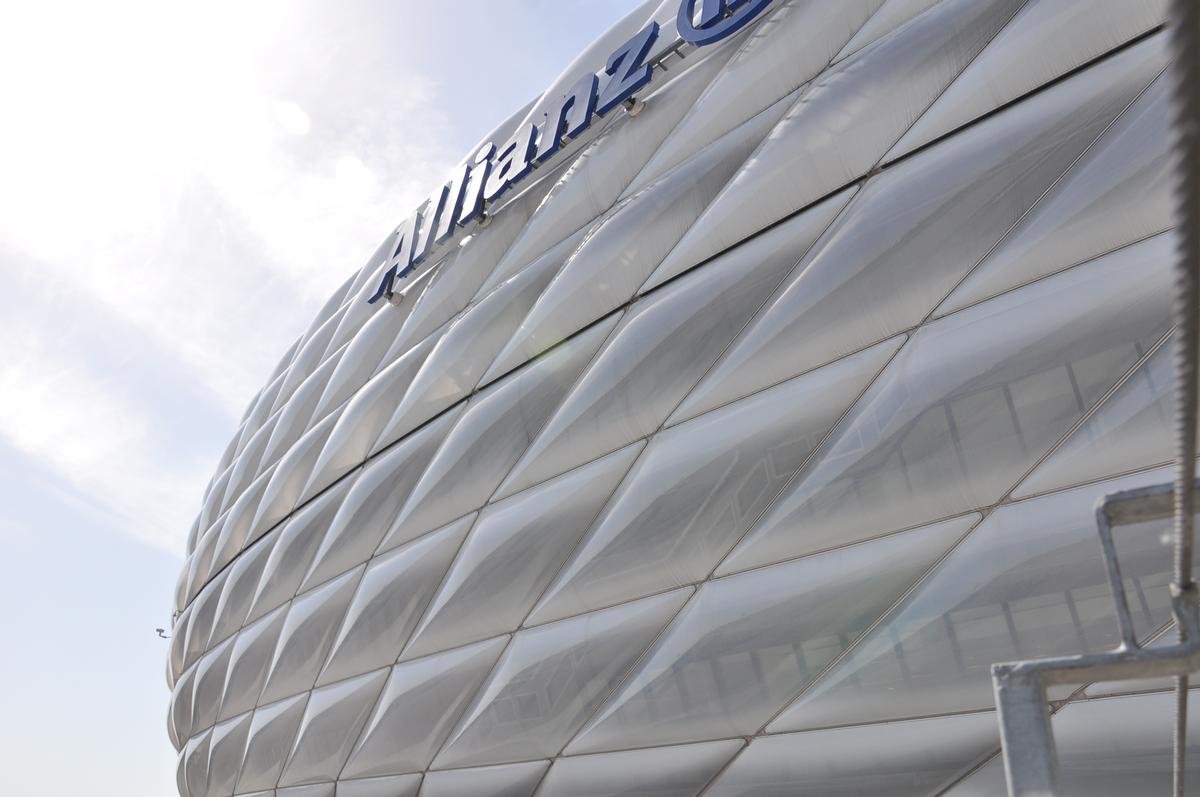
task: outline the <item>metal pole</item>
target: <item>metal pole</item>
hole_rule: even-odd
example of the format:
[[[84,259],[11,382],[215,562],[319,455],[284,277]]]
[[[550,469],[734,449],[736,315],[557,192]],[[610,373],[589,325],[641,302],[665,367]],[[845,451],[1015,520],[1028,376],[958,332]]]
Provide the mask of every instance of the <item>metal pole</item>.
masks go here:
[[[1172,0],[1172,37],[1175,60],[1175,125],[1177,150],[1181,157],[1177,204],[1181,245],[1176,264],[1176,370],[1177,468],[1175,492],[1175,578],[1173,589],[1181,595],[1194,591],[1193,567],[1195,496],[1194,492],[1197,424],[1197,354],[1200,349],[1200,304],[1197,293],[1197,272],[1200,267],[1200,142],[1197,133],[1200,112],[1200,54],[1200,8],[1195,0]],[[1185,784],[1188,675],[1176,677],[1176,712],[1174,736],[1174,792],[1177,797],[1184,797]],[[1188,642],[1187,625],[1181,622],[1178,626],[1180,643]]]

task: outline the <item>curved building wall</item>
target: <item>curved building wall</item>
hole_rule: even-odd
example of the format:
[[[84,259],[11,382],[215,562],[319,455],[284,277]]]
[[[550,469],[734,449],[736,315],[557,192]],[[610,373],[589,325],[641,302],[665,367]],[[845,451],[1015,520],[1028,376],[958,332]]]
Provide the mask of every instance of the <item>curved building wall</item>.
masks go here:
[[[346,282],[278,365],[228,446],[189,538],[168,670],[181,796],[434,797],[441,795],[977,795],[1003,792],[989,666],[994,661],[1106,649],[1118,642],[1092,517],[1095,498],[1114,489],[1166,480],[1170,451],[1171,164],[1163,0],[779,0],[731,39],[668,57],[639,95],[645,107],[611,113],[489,210],[490,222],[439,248],[391,302],[367,303],[381,277],[380,256]],[[1130,696],[1101,684],[1073,694],[1054,719],[1070,794],[1142,794],[1169,782],[1170,700],[1146,683]],[[1123,562],[1146,638],[1167,627],[1170,551],[1154,528],[1122,536]],[[667,24],[678,3],[649,2],[572,66],[602,70],[606,55],[652,17]]]

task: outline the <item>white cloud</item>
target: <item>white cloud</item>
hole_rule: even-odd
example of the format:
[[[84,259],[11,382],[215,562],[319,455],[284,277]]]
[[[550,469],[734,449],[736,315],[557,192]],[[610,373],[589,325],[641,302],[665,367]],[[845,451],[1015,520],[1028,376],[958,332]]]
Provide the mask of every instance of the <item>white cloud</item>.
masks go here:
[[[121,374],[106,374],[72,356],[69,347],[51,345],[18,319],[5,318],[0,324],[0,338],[22,344],[0,349],[0,439],[64,479],[73,492],[113,524],[143,541],[178,553],[206,477],[206,464],[162,446],[151,419],[120,385]]]
[[[229,418],[229,430],[282,352],[326,298],[453,163],[432,84],[421,75],[358,74],[355,80],[314,87],[323,60],[319,51],[297,55],[296,48],[321,45],[323,31],[305,29],[297,5],[280,0],[249,3],[224,0],[200,5],[144,0],[103,3],[77,0],[24,4],[8,9],[0,33],[0,93],[7,107],[0,159],[0,244],[21,256],[3,265],[0,288],[17,292],[29,312],[48,320],[74,301],[93,302],[135,335],[173,367],[183,367]],[[46,464],[145,539],[177,551],[224,439],[184,456],[157,446],[153,398],[128,394],[117,375],[102,373],[77,346],[44,346],[27,315],[0,328],[7,341],[22,340],[0,359],[0,440]],[[96,342],[120,348],[122,340],[99,341],[109,330],[95,329]]]

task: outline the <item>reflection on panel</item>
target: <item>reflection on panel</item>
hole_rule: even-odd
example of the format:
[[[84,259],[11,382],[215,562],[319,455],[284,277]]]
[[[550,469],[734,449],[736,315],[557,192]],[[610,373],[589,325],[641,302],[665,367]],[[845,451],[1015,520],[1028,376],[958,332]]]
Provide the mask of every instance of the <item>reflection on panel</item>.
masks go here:
[[[743,747],[742,740],[726,740],[698,744],[568,757],[557,759],[538,794],[542,797],[606,797],[617,794],[632,797],[695,797],[729,759]]]
[[[706,794],[716,797],[921,797],[935,793],[996,750],[1000,744],[997,719],[990,712],[756,738]]]
[[[642,448],[636,444],[505,500],[494,503],[484,510],[469,539],[402,658],[411,658],[496,634],[516,630],[591,523]],[[487,602],[489,612],[479,612],[480,602]]]
[[[786,100],[779,101],[636,194],[621,202],[609,216],[594,226],[539,299],[490,370],[485,380],[506,372],[535,355],[562,341],[565,337],[628,301],[759,143],[786,108]]]
[[[692,593],[688,590],[680,590],[603,611],[526,630],[516,635],[489,680],[434,763],[440,768],[556,756],[574,733],[593,712]]]
[[[1093,505],[1098,497],[1113,491],[1167,480],[1168,470],[1107,482],[1014,504],[996,510],[854,650],[800,697],[771,727],[773,732],[987,708],[993,703],[991,663],[1112,649],[1119,641],[1105,569],[1096,532]],[[1120,529],[1118,551],[1128,590],[1135,600],[1134,625],[1143,636],[1170,620],[1169,599],[1166,589],[1172,556],[1163,534],[1170,524],[1159,522]]]
[[[437,750],[451,730],[470,697],[496,662],[508,640],[502,637],[411,662],[398,664],[393,669],[378,703],[346,766],[347,776],[360,777],[392,773],[419,772],[428,766]],[[412,721],[415,716],[423,719],[419,723]]]
[[[534,620],[542,621],[608,605],[625,598],[704,579],[779,492],[835,422],[900,345],[896,339],[658,434],[618,491],[593,530],[534,612]]]
[[[935,312],[942,315],[1111,250],[1162,232],[1173,224],[1172,179],[1174,161],[1170,153],[1169,120],[1170,81],[1162,75],[1103,134],[997,246]],[[1161,241],[1153,246],[1174,246]]]
[[[501,488],[503,496],[655,432],[782,281],[847,199],[848,195],[731,252],[699,272],[688,275],[632,306],[609,340]]]
[[[604,710],[567,749],[571,754],[755,733],[792,696],[859,635],[976,522],[976,517],[969,517],[706,584]]]
[[[545,760],[488,767],[431,772],[426,775],[420,793],[421,797],[530,797],[542,779],[549,762]]]
[[[1024,473],[1166,332],[1169,322],[1170,288],[1168,262],[1141,263],[1135,270],[1121,252],[927,325],[916,332],[785,495],[725,562],[720,572],[735,571],[988,505],[1000,500]]]
[[[1117,3],[1095,3],[1090,0],[1033,0],[1025,5],[1015,17],[949,87],[888,154],[888,159],[899,157],[987,113],[1164,23],[1167,9],[1167,0],[1129,0]]]
[[[1090,481],[1112,474],[1127,472],[1165,463],[1173,458],[1174,432],[1172,394],[1173,380],[1172,339],[1169,338],[1152,353],[1093,414],[1017,487],[1013,495],[1018,498]]]
[[[1161,42],[1157,38],[1008,109],[869,180],[780,293],[750,326],[699,388],[729,399],[771,384],[919,324],[1150,80],[1163,65]],[[733,195],[734,180],[727,199],[736,208],[751,208],[762,188],[749,186],[744,196]]]

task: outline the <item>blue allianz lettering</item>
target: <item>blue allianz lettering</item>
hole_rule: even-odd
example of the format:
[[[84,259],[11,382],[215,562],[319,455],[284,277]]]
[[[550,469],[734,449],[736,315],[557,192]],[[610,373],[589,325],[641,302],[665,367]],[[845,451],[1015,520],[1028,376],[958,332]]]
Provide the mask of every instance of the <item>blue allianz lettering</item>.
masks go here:
[[[653,65],[647,61],[661,35],[659,24],[653,21],[609,56],[603,73],[583,75],[567,92],[548,108],[540,124],[525,122],[500,147],[490,142],[452,172],[446,184],[438,189],[393,233],[386,268],[369,303],[392,298],[400,281],[408,277],[439,245],[451,239],[459,229],[473,222],[539,165],[548,161],[568,142],[589,129],[598,117],[602,118],[629,101],[652,80]],[[699,48],[735,34],[768,7],[773,0],[682,0],[676,24],[680,39]]]

